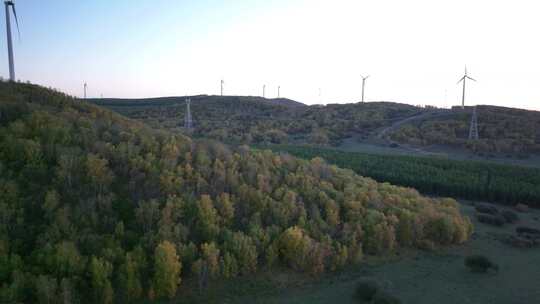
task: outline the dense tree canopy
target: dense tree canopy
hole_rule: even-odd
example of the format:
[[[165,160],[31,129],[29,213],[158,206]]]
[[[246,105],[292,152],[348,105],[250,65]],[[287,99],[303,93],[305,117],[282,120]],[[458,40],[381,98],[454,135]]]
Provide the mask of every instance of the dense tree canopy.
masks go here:
[[[511,205],[524,204],[540,208],[540,169],[483,162],[453,160],[433,157],[396,156],[388,155],[375,155],[351,152],[345,152],[317,147],[274,145],[269,147],[276,151],[286,152],[298,157],[309,159],[316,157],[322,157],[331,163],[343,168],[349,168],[361,175],[369,176],[379,181],[415,188],[422,192],[442,196],[449,196],[462,198],[483,200]]]
[[[150,128],[109,111],[33,85],[0,83],[0,302],[79,303],[122,303],[146,297],[153,299],[173,297],[184,280],[197,280],[201,289],[217,279],[251,274],[259,269],[281,264],[303,272],[315,274],[340,268],[349,263],[359,263],[364,256],[402,250],[406,247],[420,247],[427,241],[435,246],[465,242],[472,231],[471,222],[460,214],[457,203],[451,199],[438,199],[421,196],[416,190],[379,183],[327,164],[320,157],[308,161],[266,151],[253,151],[244,146],[233,148],[214,142],[192,140],[186,137]]]

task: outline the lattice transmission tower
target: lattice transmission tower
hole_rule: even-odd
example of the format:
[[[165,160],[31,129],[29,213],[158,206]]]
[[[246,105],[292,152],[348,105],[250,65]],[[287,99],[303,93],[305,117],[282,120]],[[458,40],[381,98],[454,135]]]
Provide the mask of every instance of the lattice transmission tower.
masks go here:
[[[477,117],[477,106],[473,107],[473,111],[471,119],[469,134],[469,140],[478,140],[479,138],[478,128]]]
[[[193,128],[193,123],[190,106],[191,102],[190,98],[189,97],[185,99],[186,103],[186,110],[185,117],[184,126],[186,130],[191,131]]]

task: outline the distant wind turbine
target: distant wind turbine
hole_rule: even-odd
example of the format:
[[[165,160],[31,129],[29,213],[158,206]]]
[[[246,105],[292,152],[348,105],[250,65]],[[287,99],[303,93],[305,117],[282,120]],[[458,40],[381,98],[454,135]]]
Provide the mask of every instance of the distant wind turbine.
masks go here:
[[[265,94],[266,86],[264,83],[263,88],[263,92],[262,97],[265,98]]]
[[[457,83],[463,82],[462,102],[462,107],[464,110],[465,106],[466,81],[468,79],[476,82],[476,80],[468,76],[467,69],[466,65],[465,67],[465,71],[464,75]]]
[[[362,79],[362,103],[366,100],[364,100],[365,84],[366,80],[370,77],[369,75],[365,77],[361,75]]]
[[[224,81],[225,80],[221,79],[221,96],[223,96],[224,88]]]
[[[15,4],[13,1],[5,1],[6,24],[7,40],[8,49],[9,67],[10,81],[14,82],[16,80],[15,73],[14,60],[13,47],[11,29],[10,13],[9,8],[11,6],[16,23],[18,34],[19,32],[19,40],[20,38],[20,33],[17,15],[16,13]]]
[[[87,99],[87,84],[85,81],[84,86],[84,99]]]
[[[277,97],[280,98],[280,86],[278,86],[277,91]]]

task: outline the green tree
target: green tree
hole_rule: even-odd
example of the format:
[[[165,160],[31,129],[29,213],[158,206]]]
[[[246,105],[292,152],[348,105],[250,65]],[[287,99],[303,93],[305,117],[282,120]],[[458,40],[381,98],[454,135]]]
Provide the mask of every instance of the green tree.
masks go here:
[[[57,280],[55,278],[45,275],[39,275],[37,278],[35,283],[36,287],[36,293],[39,303],[43,303],[47,304],[56,303],[58,302],[57,292],[58,286]]]
[[[59,277],[70,277],[81,274],[85,263],[83,258],[80,254],[75,244],[71,242],[64,241],[56,245],[55,252],[55,264],[54,269]]]
[[[114,292],[110,281],[110,277],[112,273],[113,268],[112,264],[105,260],[94,256],[92,256],[89,266],[90,282],[90,288],[92,296],[94,303],[100,303],[109,304],[113,302],[114,296]]]
[[[181,281],[180,277],[182,265],[176,251],[176,248],[169,241],[163,241],[156,247],[154,255],[154,275],[152,281],[152,285],[155,296],[159,298],[164,297],[173,298]]]
[[[216,210],[213,205],[211,197],[208,195],[202,195],[200,199],[197,202],[197,230],[199,234],[202,241],[210,241],[214,240],[217,235],[219,231],[218,218],[218,214]]]
[[[99,194],[103,194],[112,182],[114,177],[111,171],[108,166],[108,160],[100,157],[94,154],[88,154],[86,161],[86,165],[87,175],[89,179],[90,183],[95,191],[96,195]]]
[[[244,275],[256,272],[257,266],[258,255],[257,248],[252,238],[248,236],[241,232],[236,232],[226,238],[225,243],[225,250],[228,252],[233,254],[238,264],[240,272]]]
[[[201,255],[203,260],[206,265],[207,270],[208,268],[208,273],[211,279],[215,279],[218,278],[220,271],[219,267],[219,263],[220,251],[215,243],[205,243],[201,245]]]
[[[141,280],[141,265],[138,265],[137,260],[133,255],[133,253],[128,252],[125,256],[125,261],[120,267],[118,271],[118,280],[120,292],[122,293],[123,297],[126,302],[131,302],[140,298],[143,292]]]
[[[234,218],[235,212],[235,208],[233,203],[228,193],[221,193],[218,197],[216,201],[216,208],[223,222],[223,224],[227,226],[232,224]]]

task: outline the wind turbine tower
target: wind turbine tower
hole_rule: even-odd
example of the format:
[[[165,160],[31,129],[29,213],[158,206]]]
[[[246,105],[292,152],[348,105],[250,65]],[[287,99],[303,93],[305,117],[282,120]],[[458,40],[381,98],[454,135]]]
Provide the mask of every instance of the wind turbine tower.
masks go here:
[[[263,92],[262,97],[265,98],[265,95],[266,85],[263,85]]]
[[[280,98],[280,86],[278,86],[277,93],[277,98]]]
[[[15,7],[15,3],[12,1],[5,1],[6,26],[7,38],[8,53],[9,63],[9,69],[10,81],[14,82],[16,79],[15,75],[14,58],[12,38],[11,30],[10,11],[11,6],[16,23],[18,32],[20,38],[20,33],[19,29],[18,20]]]
[[[85,81],[84,86],[84,99],[87,99],[87,84]]]
[[[458,85],[461,82],[463,82],[462,101],[462,109],[466,108],[465,107],[465,103],[466,87],[466,80],[468,79],[476,82],[476,80],[470,77],[467,72],[467,68],[465,66],[465,73],[463,77],[458,81]]]
[[[186,110],[185,117],[184,126],[187,131],[192,131],[193,127],[193,123],[190,106],[191,102],[190,98],[188,96],[185,101],[186,101]]]
[[[365,84],[366,80],[370,77],[369,75],[365,77],[364,76],[360,76],[362,77],[362,102],[363,104],[365,100],[364,100]]]
[[[224,81],[222,78],[221,83],[221,96],[223,96],[224,88]]]

